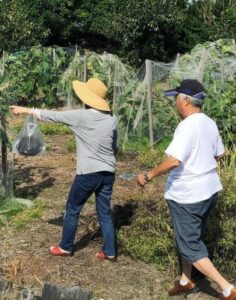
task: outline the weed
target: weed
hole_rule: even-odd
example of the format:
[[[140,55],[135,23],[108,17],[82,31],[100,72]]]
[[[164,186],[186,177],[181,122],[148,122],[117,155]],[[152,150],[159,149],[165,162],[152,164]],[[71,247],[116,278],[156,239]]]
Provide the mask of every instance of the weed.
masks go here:
[[[138,207],[134,216],[133,217],[131,225],[123,227],[118,234],[118,239],[120,246],[124,252],[134,258],[139,259],[147,263],[154,263],[159,270],[167,270],[168,268],[169,273],[174,273],[178,264],[178,258],[176,254],[175,244],[173,243],[174,237],[167,206],[163,198],[157,191],[154,182],[152,187],[144,191],[142,198],[137,197],[138,201],[137,200]]]
[[[76,150],[76,144],[74,138],[70,139],[69,140],[67,143],[67,148],[69,152],[75,152]]]
[[[14,216],[23,211],[24,207],[24,205],[20,204],[13,200],[0,200],[0,226],[3,226],[9,223],[7,222]]]
[[[140,149],[138,152],[138,160],[143,166],[148,167],[153,167],[159,164],[163,161],[165,157],[165,153],[164,152],[167,147],[169,144],[171,139],[169,138],[165,138],[160,142],[154,145],[154,149],[151,149],[147,151],[147,148]]]
[[[33,219],[36,219],[41,217],[43,212],[44,206],[42,203],[43,202],[35,202],[35,207],[33,208],[27,208],[20,212],[11,219],[11,223],[17,228],[21,228],[22,227],[26,224]]]

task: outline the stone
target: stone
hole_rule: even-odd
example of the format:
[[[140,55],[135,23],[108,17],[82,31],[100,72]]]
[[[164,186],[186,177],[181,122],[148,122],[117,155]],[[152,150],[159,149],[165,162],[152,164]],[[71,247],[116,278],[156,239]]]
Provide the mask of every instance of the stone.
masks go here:
[[[92,300],[93,298],[93,293],[89,290],[82,288],[79,286],[67,287],[63,287],[51,284],[46,283],[43,288],[42,295],[42,300],[56,300],[54,299],[61,300]]]
[[[34,204],[32,200],[30,200],[22,198],[13,198],[12,200],[19,203],[24,205],[28,208],[33,208],[34,206]]]
[[[4,296],[5,292],[7,288],[8,287],[7,282],[6,282],[2,280],[0,280],[0,296]]]
[[[34,292],[32,290],[24,288],[24,290],[23,288],[20,292],[20,300],[33,300],[40,299],[36,296],[35,296]]]

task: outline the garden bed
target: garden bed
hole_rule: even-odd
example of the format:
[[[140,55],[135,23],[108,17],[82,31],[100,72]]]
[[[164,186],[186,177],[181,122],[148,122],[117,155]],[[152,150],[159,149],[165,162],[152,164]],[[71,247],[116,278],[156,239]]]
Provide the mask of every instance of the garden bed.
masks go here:
[[[153,264],[148,264],[139,260],[133,255],[128,255],[124,248],[120,247],[118,262],[114,264],[107,262],[101,262],[96,259],[95,254],[101,247],[102,241],[98,226],[94,205],[94,198],[92,197],[85,206],[80,219],[80,224],[76,239],[76,252],[72,258],[64,258],[52,257],[48,252],[49,246],[58,243],[61,235],[63,215],[68,191],[75,174],[75,154],[67,149],[67,142],[73,137],[70,135],[54,135],[46,138],[48,146],[45,155],[32,157],[16,156],[14,163],[15,196],[30,199],[35,203],[38,212],[32,215],[27,209],[11,218],[6,226],[1,227],[1,239],[0,266],[2,279],[7,280],[14,289],[9,289],[7,299],[20,299],[10,293],[18,287],[27,287],[39,293],[44,283],[48,282],[65,286],[79,285],[92,291],[97,299],[127,300],[134,299],[152,300],[157,299],[167,299],[166,291],[173,281],[174,272],[169,272],[164,266],[161,271]],[[136,174],[145,168],[139,163],[135,154],[125,155],[120,154],[118,158],[117,171],[117,178],[114,188],[112,203],[112,211],[118,234],[125,228],[129,229],[135,219],[137,207],[140,201],[151,194],[156,194],[159,201],[164,201],[162,197],[164,178],[154,183],[145,191],[138,189],[134,177],[124,176],[126,174]],[[195,299],[216,299],[217,295],[208,281],[199,280],[202,290]]]

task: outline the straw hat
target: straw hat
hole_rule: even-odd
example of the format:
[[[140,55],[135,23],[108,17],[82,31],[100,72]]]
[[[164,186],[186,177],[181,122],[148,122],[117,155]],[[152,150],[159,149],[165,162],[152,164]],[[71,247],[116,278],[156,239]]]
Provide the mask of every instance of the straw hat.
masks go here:
[[[87,82],[81,82],[77,80],[73,81],[72,83],[74,91],[79,98],[87,105],[98,110],[105,111],[111,111],[108,101],[106,99],[108,90],[104,83],[98,79],[94,78],[90,78]]]

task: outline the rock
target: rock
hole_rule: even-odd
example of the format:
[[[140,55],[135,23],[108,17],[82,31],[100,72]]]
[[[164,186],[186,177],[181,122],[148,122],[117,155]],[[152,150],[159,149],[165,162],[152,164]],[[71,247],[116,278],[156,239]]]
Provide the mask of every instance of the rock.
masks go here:
[[[34,207],[34,204],[32,200],[30,200],[22,198],[13,198],[13,201],[15,201],[26,206],[27,208],[31,208]]]
[[[79,286],[69,287],[63,287],[46,283],[43,288],[42,295],[42,300],[56,300],[54,299],[61,300],[92,300],[93,298],[93,293],[90,291]]]
[[[0,299],[1,297],[2,299],[5,294],[5,292],[8,286],[6,282],[1,280],[0,281],[0,297],[1,295]]]
[[[32,290],[28,289],[24,288],[26,289],[22,289],[20,293],[20,300],[32,300],[41,299],[37,296],[35,296],[34,292]]]

